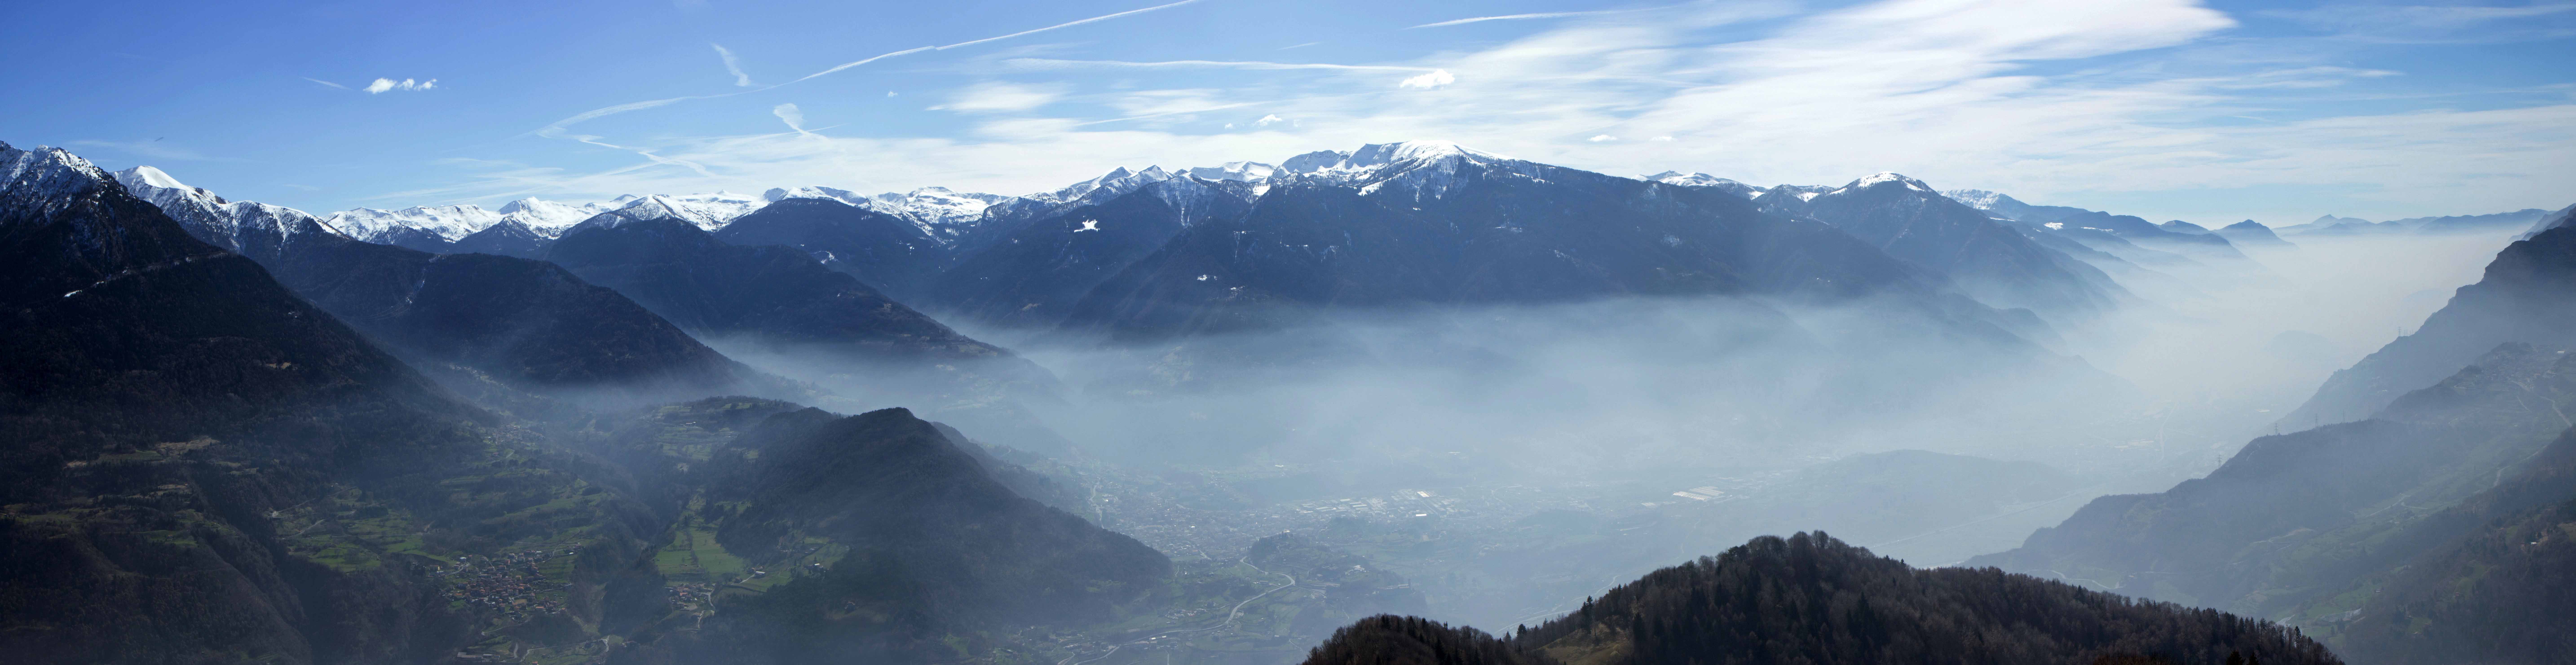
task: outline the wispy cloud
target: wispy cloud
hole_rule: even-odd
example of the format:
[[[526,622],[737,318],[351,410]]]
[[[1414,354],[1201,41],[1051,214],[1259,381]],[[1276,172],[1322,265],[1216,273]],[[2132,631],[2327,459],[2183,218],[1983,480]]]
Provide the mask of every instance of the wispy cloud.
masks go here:
[[[792,130],[801,135],[813,135],[803,127],[805,120],[800,108],[795,103],[784,103],[774,106],[771,113],[781,120]]]
[[[408,78],[398,81],[387,78],[378,78],[362,89],[371,94],[378,94],[393,90],[414,91],[424,91],[434,89],[437,83],[437,79],[422,81]]]
[[[1034,34],[1196,3],[1202,0],[1181,0],[1176,2],[1092,17],[1003,35],[938,46],[927,46],[895,51],[841,64],[782,83],[768,85],[751,90],[729,93],[687,96],[624,104],[596,109],[553,122],[531,133],[541,136],[570,137],[563,131],[572,125],[605,116],[692,100],[718,98],[764,91],[809,80],[886,59],[924,52],[951,49]]]
[[[1357,65],[1322,63],[1289,63],[1258,61],[1222,61],[1200,60],[1157,61],[1073,60],[1030,58],[1012,58],[1001,61],[1002,66],[1023,71],[1044,71],[1095,68],[1126,69],[1233,69],[1256,70],[1321,70],[1429,72],[1433,68],[1383,65]]]
[[[1059,86],[1026,85],[998,82],[985,82],[969,86],[957,93],[943,108],[950,110],[983,112],[998,111],[1024,111],[1052,103],[1063,96]]]
[[[1492,21],[1530,20],[1635,13],[1659,8],[1643,8],[1639,9],[1578,11],[1535,13],[1472,17],[1412,26],[1406,29],[1414,29],[1450,26]]]
[[[2235,20],[2194,0],[2071,3],[2040,0],[1874,0],[1800,16],[1788,2],[1710,3],[1558,24],[1512,40],[1407,60],[1298,63],[1222,60],[1132,61],[1013,58],[995,63],[1017,71],[1104,70],[1121,84],[1096,94],[1070,85],[1006,94],[972,88],[937,100],[994,112],[966,117],[967,128],[949,137],[831,137],[793,132],[744,136],[655,136],[630,149],[697,168],[650,162],[587,173],[497,167],[446,195],[528,190],[567,195],[761,188],[788,184],[942,186],[1009,193],[1050,189],[1115,166],[1210,164],[1421,136],[1443,136],[1486,150],[1603,172],[1703,171],[1752,182],[1844,182],[1859,174],[1895,169],[1946,186],[2003,189],[2028,199],[2076,204],[2101,193],[2282,186],[2364,191],[2393,200],[2418,197],[2445,206],[2490,207],[2551,195],[2576,168],[2576,104],[2562,96],[2541,106],[2463,110],[2443,99],[2285,112],[2279,102],[2404,73],[2351,67],[2334,57],[2199,58],[2264,38],[2235,31]],[[1250,85],[1211,86],[1199,69],[1312,70],[1316,75],[1265,77]],[[1216,131],[1226,123],[1265,131]]]
[[[298,77],[307,81],[336,89],[345,90],[351,90],[346,86],[338,83],[307,77]]]
[[[753,85],[752,79],[743,70],[736,55],[731,51],[719,44],[712,43],[708,44],[718,53],[722,62],[726,69],[735,79],[734,85],[741,87],[749,87]]]
[[[2263,10],[2255,15],[2289,20],[2332,33],[2335,38],[2377,43],[2495,43],[2576,35],[2576,26],[2567,19],[2576,18],[2576,3],[2566,2],[2517,6],[2428,5],[2336,5],[2304,10]]]

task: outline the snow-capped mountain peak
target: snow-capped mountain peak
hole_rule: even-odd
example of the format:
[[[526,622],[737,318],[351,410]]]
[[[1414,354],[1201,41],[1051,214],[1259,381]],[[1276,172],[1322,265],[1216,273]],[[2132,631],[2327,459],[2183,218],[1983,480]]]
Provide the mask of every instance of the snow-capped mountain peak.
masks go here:
[[[1763,193],[1763,189],[1730,179],[1712,176],[1704,173],[1692,173],[1686,174],[1669,170],[1664,172],[1643,177],[1644,180],[1678,186],[1714,188],[1749,199]]]
[[[677,219],[710,231],[721,228],[724,224],[696,210],[692,203],[683,197],[651,195],[634,199],[619,208],[585,222],[613,228],[629,221],[641,221],[665,219]]]
[[[1864,190],[1882,186],[1896,186],[1922,193],[1937,195],[1937,192],[1921,181],[1893,172],[1880,172],[1856,180],[1845,186],[1840,190]]]
[[[1363,197],[1387,191],[1399,191],[1416,200],[1440,197],[1459,181],[1461,171],[1475,164],[1497,169],[1501,172],[1535,179],[1545,166],[1466,148],[1450,142],[1418,140],[1404,142],[1364,145],[1358,150],[1346,153],[1331,151],[1304,154],[1288,160],[1288,171],[1319,182],[1360,187]],[[1328,155],[1340,158],[1328,164],[1323,161]]]
[[[1479,158],[1493,160],[1507,160],[1511,158],[1495,154],[1469,149],[1451,142],[1434,140],[1415,140],[1385,144],[1366,144],[1353,153],[1346,163],[1347,168],[1366,168],[1401,162],[1431,160],[1456,157]]]
[[[161,170],[148,165],[142,165],[113,173],[117,180],[130,186],[138,184],[161,188],[205,191],[187,186]]]
[[[130,193],[155,205],[197,237],[235,251],[256,252],[318,234],[329,234],[335,231],[315,216],[296,209],[250,201],[230,201],[203,188],[189,186],[155,167],[137,166],[111,174]]]
[[[530,197],[512,201],[499,208],[502,222],[518,222],[537,234],[547,237],[557,237],[564,230],[602,212],[606,212],[608,208],[596,203],[575,205]]]
[[[987,210],[995,204],[1019,199],[1009,196],[976,192],[959,192],[943,187],[925,187],[902,193],[888,192],[870,196],[832,187],[806,186],[793,188],[772,188],[763,195],[765,199],[772,202],[793,198],[815,198],[832,200],[904,219],[939,242],[949,242],[985,217]]]
[[[20,150],[0,141],[0,211],[20,210],[39,211],[38,218],[48,216],[69,204],[73,198],[97,188],[109,180],[110,176],[83,158],[57,148],[41,146],[34,150]]]

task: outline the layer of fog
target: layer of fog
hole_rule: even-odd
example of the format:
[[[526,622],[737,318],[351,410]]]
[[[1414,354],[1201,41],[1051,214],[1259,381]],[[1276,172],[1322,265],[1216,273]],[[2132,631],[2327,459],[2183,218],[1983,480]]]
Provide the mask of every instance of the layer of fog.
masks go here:
[[[2469,235],[2292,236],[2296,248],[2243,247],[2246,253],[2280,278],[2215,280],[2183,273],[2175,276],[2196,288],[2191,292],[2131,286],[2166,311],[2137,307],[2068,335],[2072,352],[2135,385],[2147,401],[2142,406],[2155,444],[2174,451],[2203,448],[2212,464],[2254,436],[2308,428],[2318,423],[2282,423],[2278,419],[2307,400],[2327,377],[2413,329],[2448,301],[2454,288],[2478,281],[2484,267],[2513,237],[2510,231]]]
[[[1439,564],[1446,577],[1417,580],[1438,618],[1500,629],[1641,573],[1765,534],[1816,528],[1922,566],[2010,548],[2101,494],[2158,491],[2211,469],[2310,395],[2322,380],[2424,320],[2510,240],[2509,233],[2474,236],[2291,237],[2298,249],[2248,250],[2275,278],[2173,270],[2171,285],[2131,285],[2149,303],[2084,325],[2059,327],[2061,356],[2028,357],[2006,345],[1936,325],[1905,303],[1869,302],[1822,308],[1728,299],[1630,299],[1576,304],[1335,313],[1293,330],[1196,338],[1172,344],[1103,349],[1045,331],[960,329],[971,336],[1009,346],[1062,378],[1063,400],[903,396],[862,377],[802,377],[797,359],[727,351],[761,368],[953,422],[973,435],[1096,464],[1199,479],[1255,506],[1416,490],[1519,485],[1590,496],[1580,511],[1527,515],[1496,555]],[[1673,497],[1672,492],[1724,479],[1764,478],[1759,490],[1721,503]],[[1377,528],[1449,534],[1437,519],[1392,521]],[[1001,432],[1039,422],[1057,444]]]

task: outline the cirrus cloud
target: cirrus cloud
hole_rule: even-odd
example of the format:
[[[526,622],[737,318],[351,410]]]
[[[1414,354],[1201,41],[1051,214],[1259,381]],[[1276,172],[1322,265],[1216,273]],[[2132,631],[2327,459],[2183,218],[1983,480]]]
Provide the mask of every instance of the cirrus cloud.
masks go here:
[[[408,78],[398,81],[387,78],[378,78],[362,89],[371,94],[379,94],[389,91],[397,90],[410,91],[422,91],[434,89],[437,83],[437,79],[429,79],[423,82]]]

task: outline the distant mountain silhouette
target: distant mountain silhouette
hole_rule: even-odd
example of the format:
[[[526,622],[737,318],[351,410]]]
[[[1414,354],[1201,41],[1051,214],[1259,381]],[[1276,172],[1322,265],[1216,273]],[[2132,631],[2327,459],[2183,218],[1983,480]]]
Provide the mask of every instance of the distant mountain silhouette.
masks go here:
[[[2000,308],[2024,308],[2067,319],[2085,319],[2116,309],[2130,294],[2099,269],[2036,242],[1990,218],[1988,214],[1941,195],[1924,183],[1891,172],[1858,179],[1843,187],[1811,196],[1776,189],[1754,200],[1767,211],[1814,218],[1874,244],[1891,255],[1939,271],[1979,300]]]
[[[1492,156],[1452,147],[1396,144],[1370,147],[1347,159],[1351,166],[1305,174],[1271,186],[1247,214],[1186,227],[1158,250],[1105,280],[1073,305],[1066,326],[1137,339],[1276,327],[1328,308],[1355,309],[1467,304],[1546,303],[1631,295],[1769,295],[1823,300],[1905,292],[1937,301],[1941,281],[1822,223],[1785,220],[1760,214],[1746,200],[1722,191],[1646,182]]]
[[[1016,230],[997,234],[979,251],[964,256],[939,279],[932,302],[975,319],[1007,325],[1038,326],[1057,324],[1082,296],[1127,267],[1157,251],[1186,228],[1238,218],[1249,211],[1252,205],[1226,183],[1212,183],[1184,177],[1157,182],[1097,204],[1085,205],[1020,224]]]
[[[946,263],[946,248],[911,221],[829,199],[788,197],[732,221],[714,234],[719,241],[740,246],[783,245],[803,250],[829,268],[849,274],[899,300],[917,300],[924,285]]]

